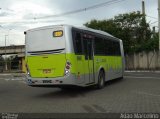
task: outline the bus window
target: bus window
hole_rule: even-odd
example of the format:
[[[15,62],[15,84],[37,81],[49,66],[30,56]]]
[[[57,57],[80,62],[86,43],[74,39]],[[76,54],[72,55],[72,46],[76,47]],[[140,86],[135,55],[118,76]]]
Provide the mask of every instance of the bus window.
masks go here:
[[[81,34],[80,33],[76,33],[75,31],[74,36],[74,44],[75,54],[82,54],[82,43]]]
[[[84,51],[85,59],[87,60],[88,59],[88,55],[87,44],[87,40],[83,40]]]
[[[116,50],[115,54],[116,56],[120,56],[120,46],[119,42],[116,42],[115,45],[115,50]]]
[[[108,54],[109,56],[109,42],[106,38],[104,41],[105,47],[104,49],[106,57]]]
[[[85,59],[88,60],[86,59],[92,60],[93,58],[93,53],[92,44],[93,46],[92,41],[93,43],[92,39],[83,38],[83,43],[84,51]]]
[[[96,37],[95,38],[95,54],[98,55],[104,55],[105,53],[104,47],[105,47],[104,39]]]
[[[108,40],[108,55],[111,56],[113,55],[113,45],[111,40]]]

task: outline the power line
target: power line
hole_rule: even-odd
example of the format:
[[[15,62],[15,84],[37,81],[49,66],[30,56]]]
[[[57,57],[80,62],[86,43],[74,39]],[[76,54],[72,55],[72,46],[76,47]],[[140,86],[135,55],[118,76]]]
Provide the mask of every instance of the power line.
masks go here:
[[[158,22],[159,21],[156,21],[149,24],[154,24]]]
[[[82,12],[89,10],[95,9],[101,7],[102,7],[113,4],[118,3],[126,0],[111,0],[106,2],[105,2],[95,5],[85,8],[75,10],[71,11],[58,14],[46,16],[41,17],[37,17],[33,18],[36,20],[37,19],[41,19],[55,17],[60,17],[61,16],[74,14]]]
[[[158,18],[151,16],[146,15],[146,17],[147,17],[158,20]]]
[[[30,20],[22,20],[24,21],[20,20],[22,21],[18,21],[6,22],[0,22],[1,23],[3,24],[6,23],[19,24],[28,24],[29,23],[30,24],[38,22],[36,21]],[[49,23],[47,22],[60,22],[65,20],[48,20],[46,21],[38,21],[39,22],[41,23],[45,22]],[[1,24],[0,26],[1,28]]]

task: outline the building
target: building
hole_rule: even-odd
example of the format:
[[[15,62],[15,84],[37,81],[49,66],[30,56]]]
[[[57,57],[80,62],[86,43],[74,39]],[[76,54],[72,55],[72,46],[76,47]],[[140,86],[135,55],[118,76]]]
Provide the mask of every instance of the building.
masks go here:
[[[6,46],[6,47],[4,46],[0,47],[0,54],[1,58],[0,63],[0,71],[15,71],[26,72],[25,61],[25,45],[13,45],[11,46]]]

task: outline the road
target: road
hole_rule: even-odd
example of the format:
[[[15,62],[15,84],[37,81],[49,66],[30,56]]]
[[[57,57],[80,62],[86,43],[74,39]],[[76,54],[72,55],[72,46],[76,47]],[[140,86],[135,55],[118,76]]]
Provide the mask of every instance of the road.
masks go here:
[[[121,113],[125,112],[127,113],[138,112],[142,113],[146,112],[153,112],[157,113],[160,112],[160,73],[150,72],[138,72],[140,73],[132,72],[126,72],[123,80],[116,80],[107,82],[105,88],[100,90],[93,88],[80,88],[76,89],[64,90],[57,88],[40,88],[28,87],[23,80],[25,78],[18,75],[17,76],[9,75],[4,75],[0,74],[0,112],[12,112],[16,113],[20,112],[25,113]]]

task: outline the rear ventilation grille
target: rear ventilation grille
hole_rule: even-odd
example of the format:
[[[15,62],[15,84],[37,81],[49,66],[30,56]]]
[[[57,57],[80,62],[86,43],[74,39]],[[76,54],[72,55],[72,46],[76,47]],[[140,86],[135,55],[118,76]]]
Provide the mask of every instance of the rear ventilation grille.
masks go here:
[[[53,50],[39,51],[30,51],[26,53],[29,53],[31,55],[35,55],[48,54],[52,54],[61,53],[66,49],[55,49],[57,50]]]

